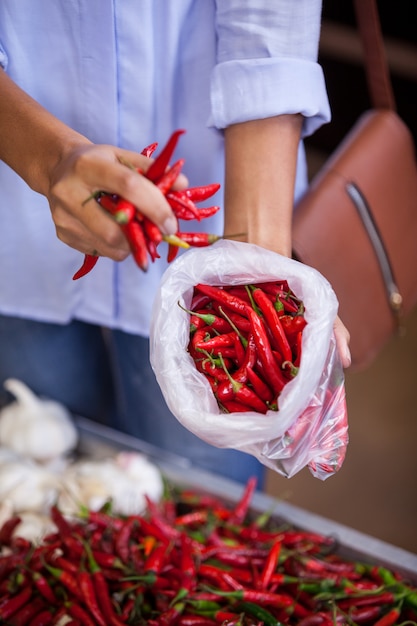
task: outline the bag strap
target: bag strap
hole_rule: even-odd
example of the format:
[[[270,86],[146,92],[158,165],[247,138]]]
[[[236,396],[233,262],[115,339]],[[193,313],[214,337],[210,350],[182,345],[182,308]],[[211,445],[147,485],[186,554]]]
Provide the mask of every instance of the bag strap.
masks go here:
[[[366,75],[372,106],[375,108],[380,108],[396,110],[396,106],[384,44],[379,15],[376,0],[354,0],[355,12],[363,50]]]

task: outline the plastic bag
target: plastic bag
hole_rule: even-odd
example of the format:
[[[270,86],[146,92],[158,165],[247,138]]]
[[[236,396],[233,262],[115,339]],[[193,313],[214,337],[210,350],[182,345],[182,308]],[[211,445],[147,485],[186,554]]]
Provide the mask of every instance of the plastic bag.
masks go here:
[[[328,281],[317,270],[252,244],[222,240],[209,247],[189,250],[170,265],[164,274],[154,303],[150,336],[150,361],[160,387],[169,408],[181,424],[200,438],[216,447],[237,449],[255,456],[261,463],[289,478],[307,465],[313,475],[323,480],[337,471],[343,463],[348,440],[346,407],[343,369],[336,349],[333,327],[338,308],[338,301]],[[295,295],[305,303],[307,325],[303,332],[303,350],[301,364],[297,376],[285,386],[279,398],[279,411],[269,411],[264,415],[253,412],[228,414],[221,412],[207,380],[197,369],[187,349],[189,338],[189,315],[178,306],[190,307],[194,286],[200,282],[218,286],[273,281],[285,278]]]

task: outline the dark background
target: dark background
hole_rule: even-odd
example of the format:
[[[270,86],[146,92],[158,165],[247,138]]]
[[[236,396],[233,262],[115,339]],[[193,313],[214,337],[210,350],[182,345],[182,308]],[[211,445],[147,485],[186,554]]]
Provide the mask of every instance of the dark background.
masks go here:
[[[335,42],[330,46],[322,44],[320,55],[320,61],[324,69],[332,112],[332,122],[321,129],[308,141],[313,148],[331,152],[352,126],[361,113],[370,106],[364,70],[357,58],[356,50],[360,50],[360,40],[353,46],[353,38],[358,35],[352,0],[324,0],[323,9],[323,41],[330,24],[340,28],[342,34],[346,31],[352,38],[352,55],[344,45],[339,48]],[[390,67],[391,79],[398,112],[407,124],[417,141],[417,22],[415,15],[417,5],[416,0],[378,1],[379,16],[387,51],[387,57]]]

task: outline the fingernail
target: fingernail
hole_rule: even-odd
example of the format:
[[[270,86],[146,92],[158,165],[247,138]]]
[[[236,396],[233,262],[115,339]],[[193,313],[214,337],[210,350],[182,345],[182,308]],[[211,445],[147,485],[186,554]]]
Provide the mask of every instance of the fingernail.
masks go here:
[[[177,221],[175,217],[176,216],[170,216],[163,222],[162,229],[163,233],[167,235],[175,234],[177,232],[178,228]]]

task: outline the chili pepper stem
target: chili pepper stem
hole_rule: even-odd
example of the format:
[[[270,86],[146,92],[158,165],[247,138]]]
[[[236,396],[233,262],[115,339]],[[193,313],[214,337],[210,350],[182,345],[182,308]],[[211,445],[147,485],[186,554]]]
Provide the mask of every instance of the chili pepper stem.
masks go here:
[[[189,244],[182,240],[176,235],[167,235],[163,234],[162,238],[165,242],[171,245],[187,249],[191,246]]]

